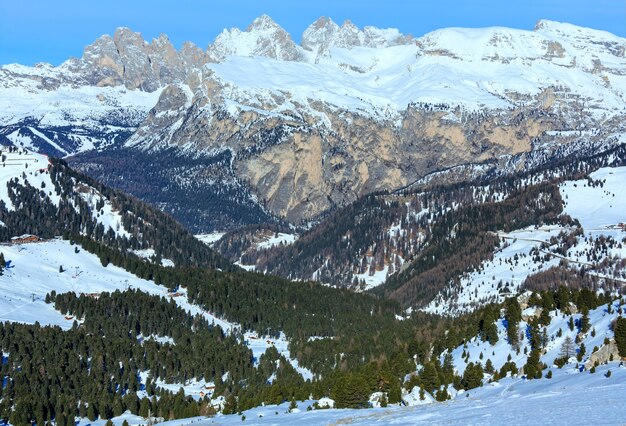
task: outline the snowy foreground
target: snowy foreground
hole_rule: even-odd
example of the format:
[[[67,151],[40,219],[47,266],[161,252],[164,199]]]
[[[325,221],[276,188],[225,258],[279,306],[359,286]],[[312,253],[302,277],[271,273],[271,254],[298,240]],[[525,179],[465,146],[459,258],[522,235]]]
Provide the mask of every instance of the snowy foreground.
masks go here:
[[[342,409],[305,411],[312,401],[301,402],[294,412],[288,413],[288,403],[277,406],[260,407],[243,412],[245,422],[240,415],[219,415],[213,418],[195,418],[162,423],[166,425],[225,425],[229,424],[264,425],[290,425],[303,424],[340,425],[390,424],[399,425],[424,424],[434,425],[451,424],[467,425],[562,424],[572,425],[603,424],[623,424],[626,420],[626,367],[621,367],[615,362],[598,367],[596,373],[580,372],[567,366],[560,370],[554,370],[554,378],[529,381],[516,378],[508,378],[459,395],[456,399],[443,403],[434,403],[412,407],[392,407],[360,410]],[[610,368],[612,374],[608,379],[605,375]],[[122,424],[120,419],[116,424]]]

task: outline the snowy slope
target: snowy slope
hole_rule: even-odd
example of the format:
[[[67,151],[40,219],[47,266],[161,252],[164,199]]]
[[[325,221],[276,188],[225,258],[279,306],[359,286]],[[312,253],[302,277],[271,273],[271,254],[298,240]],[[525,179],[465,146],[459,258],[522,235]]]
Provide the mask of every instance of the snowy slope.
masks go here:
[[[30,323],[38,321],[43,325],[48,324],[57,325],[65,329],[72,327],[72,320],[67,320],[51,306],[44,303],[45,295],[54,289],[57,293],[73,292],[78,293],[97,293],[105,291],[110,292],[129,288],[138,289],[151,294],[167,295],[167,289],[142,280],[120,268],[110,265],[104,268],[97,256],[87,252],[77,245],[72,246],[68,241],[54,240],[45,242],[13,245],[8,244],[0,245],[0,249],[9,265],[0,278],[0,288],[3,296],[0,300],[0,321],[12,321]],[[59,272],[61,265],[65,272]],[[74,252],[77,247],[80,253]]]
[[[47,189],[47,195],[54,204],[58,206],[59,198],[53,189],[54,187],[48,173],[49,162],[47,157],[27,150],[20,150],[16,152],[8,152],[2,148],[3,159],[0,171],[0,200],[4,201],[6,208],[11,211],[15,209],[13,203],[9,197],[7,182],[11,180],[15,180],[22,185],[30,185],[36,188],[43,188]]]
[[[50,305],[44,303],[45,295],[54,289],[58,293],[73,292],[77,294],[86,293],[112,292],[116,290],[137,289],[150,294],[167,297],[169,293],[167,288],[139,278],[122,269],[111,264],[104,268],[98,257],[64,240],[57,239],[43,242],[13,245],[9,244],[0,244],[0,250],[8,264],[0,280],[0,322],[5,321],[28,323],[38,322],[43,325],[57,325],[65,329],[71,328],[74,318],[68,320]],[[257,361],[267,348],[274,346],[306,379],[312,376],[311,372],[299,366],[296,360],[291,358],[286,337],[282,335],[278,338],[268,338],[248,332],[245,336],[245,342],[251,349]],[[180,307],[191,313],[204,316],[208,322],[219,326],[227,333],[241,329],[240,325],[219,318],[198,306],[189,302],[186,295],[186,290],[182,289],[173,298]],[[61,266],[65,272],[59,272]]]
[[[28,148],[33,147],[34,139],[48,143],[64,156],[77,151],[84,151],[96,148],[103,148],[114,140],[115,135],[134,130],[160,98],[161,89],[151,93],[140,91],[131,91],[121,86],[115,87],[98,87],[82,85],[64,84],[54,90],[41,90],[35,80],[17,80],[10,85],[0,84],[0,125],[6,128],[6,137],[17,146]],[[28,127],[36,135],[25,135],[22,128],[24,122],[31,123],[36,127]],[[67,133],[72,136],[70,145],[75,145],[72,149],[67,146]],[[48,136],[36,129],[49,129]]]
[[[498,232],[501,242],[500,247],[495,251],[493,260],[483,262],[481,269],[462,277],[460,286],[452,286],[440,292],[431,303],[423,309],[427,312],[452,315],[470,311],[476,307],[493,301],[500,302],[506,297],[516,294],[524,280],[530,275],[560,264],[562,260],[567,260],[570,267],[575,268],[585,267],[592,268],[591,274],[610,277],[626,283],[622,275],[600,270],[594,270],[605,257],[615,262],[626,258],[626,246],[618,244],[626,238],[626,228],[621,228],[620,224],[626,223],[626,195],[624,185],[626,181],[626,166],[616,168],[602,168],[591,174],[590,179],[597,182],[593,187],[587,179],[563,182],[559,187],[564,204],[564,213],[579,221],[582,227],[582,231],[564,257],[556,251],[558,247],[568,235],[578,231],[577,228],[557,225],[531,227],[510,232]],[[593,243],[601,237],[613,239],[617,244],[605,249]],[[541,253],[541,259],[537,260],[532,253]],[[594,254],[599,257],[594,260]]]
[[[527,336],[520,342],[520,349],[519,354],[508,342],[506,336],[506,329],[502,318],[497,321],[498,341],[495,345],[482,341],[477,337],[458,347],[451,352],[455,369],[460,375],[464,372],[468,363],[480,363],[484,366],[487,360],[491,360],[495,369],[500,370],[509,357],[520,369],[526,364],[527,356],[531,349]],[[618,316],[617,310],[621,307],[625,312],[621,315],[626,317],[626,300],[616,300],[613,304],[613,314],[608,314],[606,305],[601,306],[589,312],[590,330],[582,336],[581,341],[586,346],[586,353],[583,363],[588,359],[594,347],[602,347],[605,338],[613,339],[614,334],[610,327],[611,322]],[[550,313],[551,323],[546,329],[548,340],[544,353],[541,357],[542,362],[546,363],[553,371],[554,360],[560,356],[559,352],[566,337],[575,340],[578,330],[576,326],[572,332],[568,326],[570,315],[575,321],[581,318],[581,314],[567,314],[555,310]],[[525,321],[520,321],[519,330],[525,332],[529,323]],[[523,317],[533,313],[533,309],[529,308],[523,312]],[[564,370],[575,370],[574,365],[565,365]],[[466,360],[462,357],[463,352],[470,353]],[[591,330],[595,330],[595,336],[592,336]],[[561,336],[556,335],[561,329]]]
[[[585,99],[588,113],[612,115],[620,110],[626,99],[623,51],[626,41],[612,34],[543,20],[534,32],[496,27],[479,29],[451,28],[435,31],[411,43],[394,46],[365,47],[361,46],[335,47],[325,56],[314,63],[278,61],[270,58],[252,57],[246,54],[229,56],[221,63],[206,65],[233,91],[232,96],[242,104],[274,104],[273,112],[293,108],[293,101],[306,105],[309,100],[320,100],[336,107],[383,117],[391,111],[402,111],[412,102],[439,103],[459,105],[471,110],[484,109],[505,109],[525,104],[516,93],[534,97],[550,87],[573,91]],[[575,40],[566,36],[573,28],[580,36]],[[278,105],[273,98],[274,93],[285,101]]]
[[[579,220],[585,231],[600,230],[607,231],[620,223],[626,223],[626,166],[617,168],[603,168],[590,174],[591,180],[603,182],[601,187],[590,187],[587,180],[565,182],[561,187],[561,193],[565,203],[564,212]]]
[[[29,186],[44,191],[46,197],[55,205],[59,206],[60,196],[56,191],[49,174],[49,162],[46,156],[24,149],[19,149],[13,152],[3,151],[4,160],[0,169],[0,200],[4,201],[5,205],[9,211],[13,211],[16,207],[10,199],[7,184],[10,180],[17,181],[20,185]],[[119,212],[113,208],[111,202],[94,188],[80,184],[76,190],[91,209],[94,221],[104,226],[104,231],[112,230],[117,235],[124,238],[130,238],[130,233],[123,227],[122,218]],[[97,202],[102,202],[103,206],[100,210],[96,210]]]
[[[289,425],[299,424],[326,425],[348,424],[353,425],[389,424],[402,425],[426,424],[433,425],[467,424],[496,425],[553,424],[557,425],[622,424],[626,414],[626,405],[622,403],[626,391],[626,367],[619,367],[615,364],[600,367],[596,373],[571,374],[567,372],[556,372],[553,379],[526,382],[512,378],[461,394],[459,398],[445,403],[428,404],[414,407],[392,407],[363,410],[305,410],[313,401],[300,402],[294,413],[288,413],[288,404],[260,407],[241,413],[247,417],[243,423],[240,415],[218,416],[212,419],[196,418],[168,422],[164,425],[178,426],[194,424],[200,426],[216,424]],[[609,368],[612,373],[610,379],[603,376]]]

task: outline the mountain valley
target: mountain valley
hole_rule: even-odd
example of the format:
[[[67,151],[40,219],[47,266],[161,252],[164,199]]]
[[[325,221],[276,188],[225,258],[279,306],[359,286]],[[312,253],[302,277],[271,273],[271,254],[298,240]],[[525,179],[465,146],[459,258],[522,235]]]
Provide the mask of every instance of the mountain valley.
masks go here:
[[[61,65],[0,65],[0,425],[286,424],[500,424],[504,423],[619,424],[626,416],[626,110],[626,40],[607,32],[541,19],[532,31],[503,28],[444,28],[417,38],[395,30],[336,23],[324,16],[308,26],[299,42],[265,14],[244,29],[224,29],[206,49],[185,42],[178,50],[164,34],[150,42],[126,27],[101,37]]]

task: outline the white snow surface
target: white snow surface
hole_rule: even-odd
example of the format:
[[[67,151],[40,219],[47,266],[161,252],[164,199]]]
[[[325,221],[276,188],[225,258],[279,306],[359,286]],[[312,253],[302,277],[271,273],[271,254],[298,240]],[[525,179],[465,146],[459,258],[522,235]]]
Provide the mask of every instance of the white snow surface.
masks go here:
[[[8,210],[13,211],[15,207],[9,197],[7,181],[16,179],[22,185],[26,185],[26,181],[35,188],[45,190],[48,197],[57,206],[59,202],[59,197],[56,193],[50,177],[48,171],[49,162],[46,156],[38,154],[25,150],[10,153],[3,149],[3,155],[6,157],[4,162],[0,165],[0,200],[3,200]]]
[[[220,63],[205,65],[232,90],[232,98],[244,105],[275,104],[274,113],[289,108],[295,103],[306,105],[310,99],[320,100],[333,106],[385,118],[392,118],[395,112],[404,110],[410,102],[441,103],[456,105],[472,110],[485,108],[504,109],[520,105],[511,92],[535,96],[545,88],[566,87],[588,100],[589,111],[612,114],[621,110],[626,98],[626,75],[622,72],[626,64],[613,49],[619,51],[626,44],[626,40],[607,33],[544,20],[534,32],[497,27],[476,29],[448,28],[430,33],[412,43],[392,46],[331,48],[328,54],[311,62],[281,61],[265,57],[229,56]],[[576,40],[568,35],[574,30],[580,35]],[[602,73],[595,72],[599,63],[604,67]],[[608,89],[603,76],[612,82]],[[273,96],[284,99],[277,103]]]
[[[281,245],[288,245],[292,244],[297,240],[298,236],[296,234],[280,233],[275,234],[277,235],[273,235],[267,239],[258,243],[257,245],[257,249],[266,249]]]
[[[566,203],[565,212],[574,218],[578,219],[585,231],[605,229],[609,226],[614,226],[620,223],[626,223],[626,167],[619,167],[615,168],[602,168],[590,174],[590,179],[603,181],[602,187],[589,187],[587,180],[569,181],[562,184],[560,188],[562,197]]]
[[[211,247],[225,235],[225,232],[221,232],[217,231],[219,232],[215,232],[207,234],[200,234],[194,235],[195,238]]]
[[[219,415],[213,418],[193,418],[162,423],[169,426],[229,424],[266,425],[337,425],[341,424],[360,425],[413,425],[418,424],[441,425],[465,425],[469,424],[498,425],[552,424],[559,425],[622,424],[626,414],[626,405],[622,402],[626,391],[626,367],[619,367],[616,363],[600,366],[595,374],[556,370],[553,378],[529,381],[517,378],[510,378],[462,393],[456,399],[443,403],[433,403],[410,407],[393,406],[363,410],[343,409],[305,411],[314,401],[299,402],[296,412],[288,413],[288,403],[255,408],[241,413],[247,417],[243,423],[240,415]],[[610,369],[612,373],[610,378],[605,378],[605,372]]]

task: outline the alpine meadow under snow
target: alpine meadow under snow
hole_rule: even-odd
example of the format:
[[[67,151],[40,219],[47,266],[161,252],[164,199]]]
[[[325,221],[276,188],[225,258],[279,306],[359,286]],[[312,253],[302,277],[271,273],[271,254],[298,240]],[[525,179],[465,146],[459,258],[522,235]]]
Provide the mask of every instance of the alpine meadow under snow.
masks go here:
[[[164,34],[150,42],[126,27],[99,38],[82,53],[56,67],[49,64],[0,66],[0,425],[108,425],[479,424],[622,424],[626,412],[626,40],[607,32],[541,19],[532,31],[503,28],[444,28],[417,38],[394,29],[361,28],[322,17],[305,29],[300,44],[266,14],[244,29],[224,29],[205,50],[187,42],[177,50]]]

